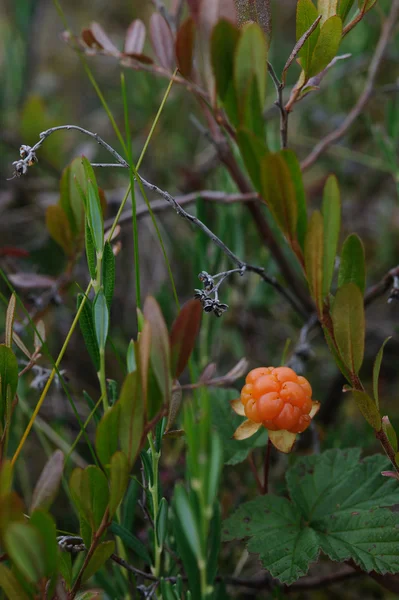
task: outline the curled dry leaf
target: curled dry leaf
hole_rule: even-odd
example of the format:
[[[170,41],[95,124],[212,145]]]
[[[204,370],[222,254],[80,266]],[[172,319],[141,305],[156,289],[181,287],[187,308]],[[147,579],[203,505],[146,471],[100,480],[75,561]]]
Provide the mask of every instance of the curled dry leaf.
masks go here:
[[[149,32],[152,45],[156,57],[159,63],[162,67],[171,71],[174,69],[175,62],[174,41],[172,32],[169,25],[166,21],[163,16],[158,13],[153,13],[150,20]]]
[[[216,370],[216,363],[209,363],[205,368],[202,373],[199,379],[200,382],[204,383],[208,382],[212,379],[215,374]]]
[[[130,25],[128,29],[127,29],[124,47],[124,53],[127,54],[141,55],[143,50],[145,41],[146,33],[146,29],[144,23],[139,19],[135,19]]]
[[[273,431],[268,430],[268,435],[271,442],[275,447],[275,448],[284,453],[290,453],[293,447],[296,440],[296,434],[289,432],[285,430]]]
[[[248,371],[249,361],[245,358],[243,358],[239,360],[239,361],[229,372],[225,374],[224,379],[233,382],[247,373]]]
[[[255,434],[259,430],[262,425],[261,423],[256,423],[250,420],[246,420],[238,427],[234,433],[233,438],[237,440],[243,440],[248,438]]]
[[[172,390],[171,399],[170,403],[169,408],[167,423],[165,429],[165,433],[169,432],[171,428],[175,421],[181,406],[182,398],[182,391],[179,383],[176,379],[173,383],[174,389]]]
[[[49,276],[41,275],[32,273],[28,273],[20,272],[21,273],[10,274],[8,277],[11,282],[14,286],[19,288],[28,290],[39,289],[47,289],[52,287],[56,284],[56,280]]]

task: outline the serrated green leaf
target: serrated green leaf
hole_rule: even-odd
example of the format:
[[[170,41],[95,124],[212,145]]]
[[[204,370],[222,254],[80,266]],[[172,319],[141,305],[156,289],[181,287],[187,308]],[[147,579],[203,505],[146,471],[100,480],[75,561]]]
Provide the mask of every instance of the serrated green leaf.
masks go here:
[[[104,293],[107,303],[109,310],[111,307],[114,292],[115,282],[115,257],[110,242],[106,242],[104,246],[103,261],[103,279]]]
[[[94,325],[96,336],[97,341],[100,352],[104,351],[108,334],[109,324],[109,313],[106,299],[103,291],[100,289],[95,298],[93,302],[93,317]]]
[[[128,460],[125,454],[119,451],[112,456],[110,464],[110,492],[109,509],[111,518],[115,514],[123,498],[129,481],[129,472],[130,470]]]
[[[105,563],[110,557],[113,553],[115,549],[115,543],[111,540],[100,543],[95,550],[83,574],[82,581],[83,583],[92,577]]]
[[[94,281],[96,280],[97,265],[96,252],[94,244],[93,238],[87,217],[85,220],[85,238],[86,258],[89,271],[91,279]]]
[[[97,372],[100,370],[100,357],[99,348],[95,331],[91,301],[87,299],[80,315],[79,319],[79,323],[85,344]],[[79,308],[84,296],[83,294],[78,294],[77,301],[77,310]]]
[[[6,344],[0,344],[0,425],[4,423],[4,419],[7,419],[8,412],[17,390],[18,382],[18,363],[14,353]]]
[[[323,298],[329,294],[333,276],[340,230],[341,220],[341,206],[340,193],[337,180],[334,175],[329,175],[323,191],[323,205],[322,209],[323,219],[324,243],[323,262]]]
[[[237,132],[237,142],[246,168],[254,186],[258,193],[262,194],[262,186],[261,167],[263,160],[269,153],[266,143],[259,137],[252,132],[244,128],[239,128]]]
[[[60,450],[56,450],[49,458],[35,486],[32,496],[30,511],[32,512],[40,508],[43,509],[48,509],[54,500],[58,492],[62,477],[64,465],[64,453]]]
[[[296,37],[297,41],[308,31],[316,20],[319,14],[312,0],[298,0],[297,4],[296,21]],[[309,37],[303,45],[299,53],[301,65],[307,75],[310,68],[312,57],[320,32],[320,25],[318,25],[313,33]]]
[[[373,368],[373,387],[374,399],[378,409],[379,407],[379,396],[378,387],[380,371],[383,355],[384,350],[386,343],[391,339],[391,335],[385,339],[376,357]]]
[[[304,255],[305,261],[305,267],[309,288],[319,313],[321,314],[323,310],[323,293],[322,288],[323,274],[324,231],[322,214],[316,210],[312,215],[309,222],[306,235]]]
[[[151,564],[151,558],[146,547],[140,540],[124,527],[113,521],[111,525],[110,530],[123,541],[123,543],[147,564]]]
[[[345,364],[352,373],[358,373],[363,362],[365,335],[365,322],[363,298],[358,286],[353,283],[347,283],[338,289],[332,308],[331,314],[335,339],[342,358]]]
[[[96,435],[96,451],[99,459],[103,466],[104,467],[109,467],[111,458],[118,449],[120,420],[120,406],[117,402],[112,408],[105,412],[97,428]]]
[[[339,16],[332,16],[326,20],[320,29],[320,33],[315,47],[313,53],[311,62],[308,73],[307,72],[308,77],[312,77],[324,70],[337,54],[341,40],[342,34],[342,22]]]
[[[298,209],[296,199],[296,191],[291,176],[290,170],[287,163],[284,159],[282,153],[271,153],[262,160],[261,167],[262,197],[268,206],[277,222],[287,237],[291,240],[295,239],[296,235],[298,215]]]
[[[248,550],[259,554],[265,568],[283,583],[289,584],[307,573],[310,562],[315,561],[321,549],[334,560],[353,560],[365,571],[375,570],[380,573],[397,572],[399,561],[399,516],[386,508],[399,502],[399,489],[395,480],[382,477],[381,472],[387,465],[387,459],[380,455],[371,456],[359,463],[359,449],[340,450],[333,449],[321,454],[300,458],[287,472],[286,478],[291,501],[285,498],[266,495],[243,505],[223,524],[224,540],[249,537]]]
[[[322,15],[322,19],[321,24],[322,24],[329,18],[337,14],[337,10],[338,0],[317,0],[317,12]]]
[[[352,390],[353,395],[355,399],[357,405],[359,409],[368,423],[378,432],[381,428],[381,417],[378,409],[373,399],[365,392],[356,390]]]
[[[345,22],[354,3],[354,0],[339,0],[338,5],[338,14],[342,20],[343,24]]]
[[[346,239],[342,247],[340,266],[338,276],[338,286],[340,287],[347,283],[353,283],[357,285],[362,293],[364,295],[365,285],[365,257],[363,244],[360,238],[355,234],[351,234]]]
[[[0,587],[4,592],[8,600],[18,599],[19,600],[29,600],[29,596],[25,592],[18,580],[12,571],[5,566],[0,563]]]

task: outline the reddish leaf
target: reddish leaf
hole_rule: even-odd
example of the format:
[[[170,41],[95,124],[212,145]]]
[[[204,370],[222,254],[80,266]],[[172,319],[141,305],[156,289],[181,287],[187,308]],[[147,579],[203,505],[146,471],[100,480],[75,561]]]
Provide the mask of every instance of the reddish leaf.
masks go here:
[[[0,256],[4,256],[23,257],[29,257],[29,252],[21,248],[14,247],[10,246],[4,246],[0,248]]]
[[[170,337],[172,356],[172,373],[173,377],[178,378],[184,370],[195,344],[200,327],[202,312],[202,308],[201,304],[198,300],[192,299],[187,302],[182,308],[178,316],[172,326]]]
[[[174,43],[172,31],[164,18],[158,13],[153,13],[150,20],[150,38],[157,59],[160,65],[168,70],[172,70],[175,62],[174,51]]]
[[[187,3],[192,16],[195,21],[197,21],[199,17],[200,9],[202,0],[187,0]]]
[[[120,51],[116,47],[99,24],[93,21],[90,28],[91,33],[94,38],[95,42],[108,53],[118,56],[120,55]]]
[[[194,20],[190,17],[184,21],[177,32],[175,47],[176,56],[179,69],[181,73],[184,77],[189,77],[191,73],[193,64],[193,57],[195,34]]]
[[[153,64],[153,62],[154,62],[152,58],[146,55],[142,54],[124,54],[124,57],[130,58],[139,62],[143,64]]]
[[[89,48],[102,49],[103,49],[102,45],[97,41],[93,34],[91,30],[86,28],[82,30],[81,37],[84,42]]]
[[[171,390],[170,367],[170,350],[168,333],[164,319],[158,304],[153,297],[148,297],[145,301],[143,309],[144,319],[148,321],[151,327],[151,346],[150,357],[152,370],[158,384],[162,397],[161,401],[165,404],[169,405]],[[149,409],[149,418],[153,417],[152,416]]]
[[[124,54],[142,54],[144,46],[146,34],[145,24],[139,19],[137,19],[132,22],[127,30],[126,35],[124,49]]]

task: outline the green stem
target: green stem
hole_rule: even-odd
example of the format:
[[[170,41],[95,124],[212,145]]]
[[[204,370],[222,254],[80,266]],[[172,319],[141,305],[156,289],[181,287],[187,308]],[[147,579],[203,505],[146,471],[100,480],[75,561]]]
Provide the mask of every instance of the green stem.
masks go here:
[[[158,577],[160,576],[161,558],[162,550],[159,545],[156,530],[156,525],[159,508],[159,462],[161,453],[156,450],[151,432],[147,436],[150,447],[152,460],[153,480],[152,485],[149,481],[149,490],[151,495],[153,507],[154,535],[154,551],[155,557],[153,571],[154,576]]]
[[[99,380],[104,411],[105,413],[109,408],[109,404],[107,390],[105,371],[105,353],[104,349],[100,349],[100,370],[97,374]]]

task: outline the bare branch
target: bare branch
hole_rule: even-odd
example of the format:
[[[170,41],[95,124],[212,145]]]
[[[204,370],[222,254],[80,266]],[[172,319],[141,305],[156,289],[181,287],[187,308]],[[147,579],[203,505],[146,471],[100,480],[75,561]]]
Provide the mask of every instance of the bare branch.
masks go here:
[[[308,156],[304,160],[301,164],[302,171],[309,168],[328,147],[345,135],[348,130],[363,110],[372,95],[376,77],[382,61],[384,54],[397,23],[399,12],[399,0],[392,0],[391,9],[389,14],[384,23],[376,49],[369,68],[365,87],[356,104],[347,116],[339,128],[332,132],[319,142]]]

